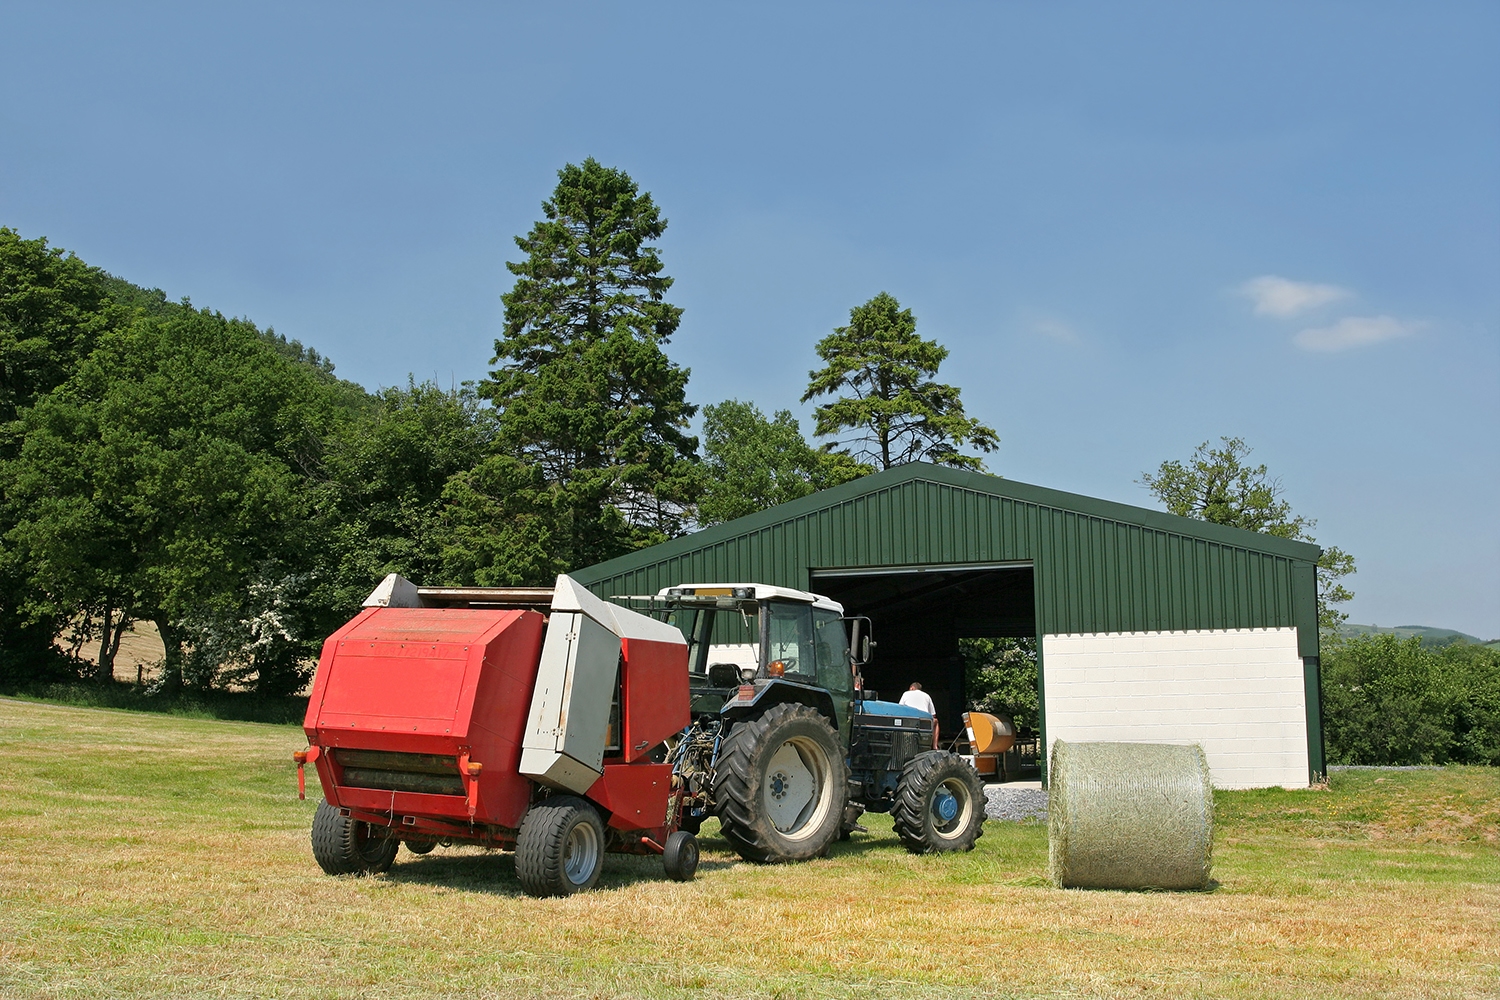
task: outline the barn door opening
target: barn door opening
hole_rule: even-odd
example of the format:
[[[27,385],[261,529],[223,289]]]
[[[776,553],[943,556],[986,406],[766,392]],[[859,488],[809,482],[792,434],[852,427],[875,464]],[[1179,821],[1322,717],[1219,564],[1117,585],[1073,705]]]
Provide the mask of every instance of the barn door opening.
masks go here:
[[[897,700],[913,681],[919,682],[935,702],[943,733],[957,733],[962,713],[970,707],[972,693],[966,689],[962,639],[1036,639],[1033,565],[1025,563],[812,570],[810,588],[843,604],[846,614],[869,616],[877,644],[870,663],[864,668],[865,683],[889,700]]]

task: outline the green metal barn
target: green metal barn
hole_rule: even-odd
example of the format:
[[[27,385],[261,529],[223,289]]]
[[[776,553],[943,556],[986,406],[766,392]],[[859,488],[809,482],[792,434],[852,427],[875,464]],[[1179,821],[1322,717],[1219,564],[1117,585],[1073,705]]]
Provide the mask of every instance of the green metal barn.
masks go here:
[[[670,585],[719,582],[760,582],[822,593],[844,604],[846,614],[870,616],[878,646],[865,675],[870,686],[894,695],[916,679],[935,698],[944,729],[951,732],[966,704],[958,639],[973,637],[1036,637],[1043,748],[1056,738],[1201,743],[1219,787],[1306,786],[1324,771],[1320,710],[1315,566],[1321,550],[1311,545],[975,473],[916,462],[572,573],[599,596],[650,594]]]

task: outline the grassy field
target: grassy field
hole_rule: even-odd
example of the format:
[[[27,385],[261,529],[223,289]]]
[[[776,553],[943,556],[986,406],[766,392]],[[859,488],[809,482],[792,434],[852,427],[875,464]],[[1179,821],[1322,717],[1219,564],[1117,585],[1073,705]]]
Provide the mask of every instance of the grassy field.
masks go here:
[[[313,803],[296,801],[290,752],[304,744],[298,729],[0,700],[0,994],[7,998],[149,996],[238,997],[959,997],[1004,996],[1468,997],[1500,995],[1500,773],[1484,769],[1341,772],[1327,791],[1220,793],[1214,892],[1190,894],[1057,891],[1046,885],[1044,826],[990,823],[975,853],[917,858],[902,851],[882,816],[826,860],[782,868],[739,863],[707,826],[700,877],[690,885],[666,882],[655,859],[609,857],[600,891],[562,900],[534,900],[520,894],[509,855],[460,850],[401,856],[389,876],[332,879],[318,872],[306,843]]]

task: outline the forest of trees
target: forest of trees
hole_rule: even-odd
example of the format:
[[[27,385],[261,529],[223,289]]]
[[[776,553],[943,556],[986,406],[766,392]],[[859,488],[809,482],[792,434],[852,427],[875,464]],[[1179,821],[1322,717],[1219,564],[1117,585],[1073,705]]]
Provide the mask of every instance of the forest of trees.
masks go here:
[[[687,399],[688,372],[665,353],[682,319],[656,244],[668,225],[654,202],[627,174],[591,160],[564,167],[537,223],[521,237],[491,372],[454,389],[414,382],[373,392],[338,378],[332,361],[300,343],[108,274],[42,239],[0,228],[0,686],[64,679],[110,681],[122,639],[136,623],[153,623],[166,648],[152,690],[233,688],[278,697],[302,688],[319,644],[389,571],[432,585],[545,585],[553,576],[870,473],[860,456],[883,453],[882,467],[917,458],[977,467],[962,444],[993,450],[995,433],[964,416],[958,390],[933,380],[946,349],[917,335],[913,316],[885,292],[851,311],[851,321],[817,347],[826,364],[807,391],[834,398],[819,410],[819,431],[844,437],[816,448],[785,409],[768,418],[753,402],[730,400],[703,408],[703,445],[690,431],[699,408]],[[873,409],[862,401],[871,379],[899,393]]]

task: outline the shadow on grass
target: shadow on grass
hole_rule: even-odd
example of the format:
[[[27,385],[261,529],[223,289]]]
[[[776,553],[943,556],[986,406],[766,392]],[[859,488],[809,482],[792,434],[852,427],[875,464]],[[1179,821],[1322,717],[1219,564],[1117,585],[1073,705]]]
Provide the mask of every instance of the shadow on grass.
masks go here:
[[[128,683],[101,683],[64,682],[11,686],[0,690],[2,696],[74,707],[112,709],[173,715],[181,717],[289,725],[300,724],[306,714],[307,698],[294,696],[272,698],[247,692],[201,691],[185,691],[149,693],[146,687]]]
[[[382,878],[400,884],[438,886],[459,891],[511,897],[525,896],[515,873],[513,852],[491,851],[484,854],[441,854],[441,848],[426,856],[414,856],[403,851],[393,866]],[[595,890],[616,889],[643,882],[668,882],[659,856],[605,854],[603,869]],[[734,862],[704,858],[700,862],[698,872],[722,870],[732,867]]]

